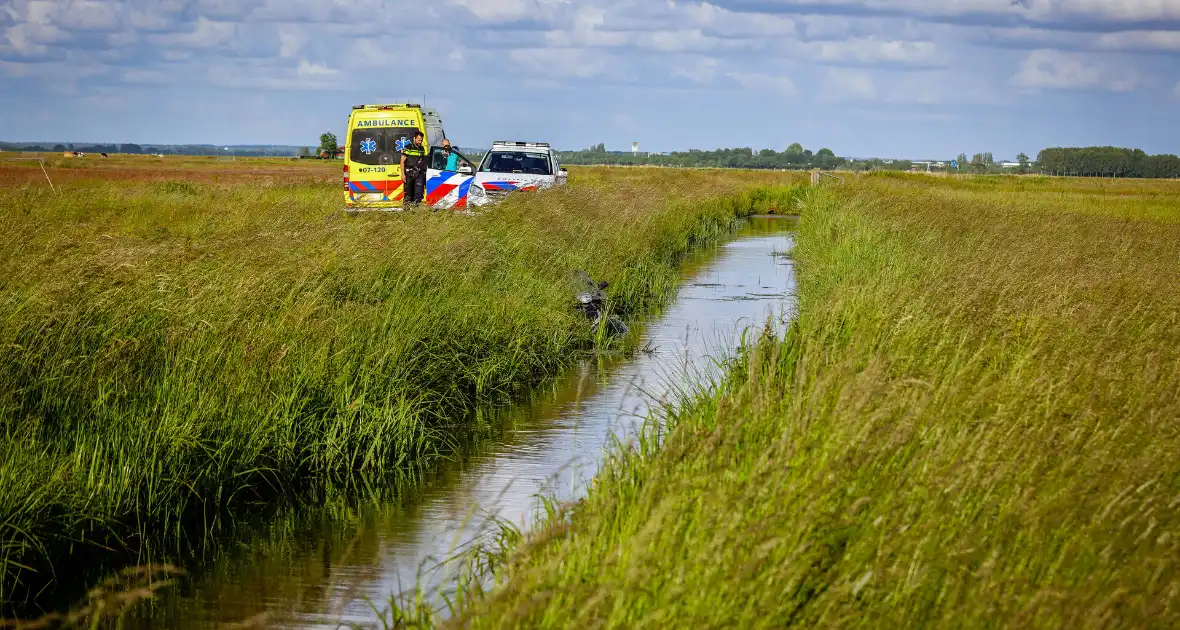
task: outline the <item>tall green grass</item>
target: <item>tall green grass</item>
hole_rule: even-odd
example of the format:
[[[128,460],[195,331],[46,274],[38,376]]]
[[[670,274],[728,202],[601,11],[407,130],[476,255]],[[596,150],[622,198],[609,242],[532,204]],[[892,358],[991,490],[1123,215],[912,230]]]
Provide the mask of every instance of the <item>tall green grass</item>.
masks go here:
[[[580,171],[567,188],[516,197],[476,218],[426,212],[348,217],[341,210],[339,184],[284,185],[246,179],[229,184],[195,180],[125,183],[95,179],[71,180],[58,195],[30,186],[0,189],[0,379],[0,601],[15,604],[56,588],[104,555],[136,559],[148,547],[178,550],[201,541],[228,515],[282,498],[302,499],[355,483],[397,485],[421,467],[462,447],[481,427],[472,410],[505,401],[558,369],[594,343],[588,325],[572,311],[571,270],[579,268],[610,282],[615,311],[632,318],[660,306],[675,288],[677,260],[687,249],[732,229],[735,218],[763,207],[767,200],[744,191],[782,178],[767,174]]]
[[[553,516],[494,572],[499,586],[485,593],[474,584],[450,625],[475,628],[858,627],[1174,627],[1180,624],[1180,205],[1168,184],[941,180],[875,177],[815,194],[805,203],[794,254],[799,277],[798,317],[784,340],[755,336],[733,364],[722,390],[687,401],[665,428],[654,425],[638,446],[610,457],[586,499]]]

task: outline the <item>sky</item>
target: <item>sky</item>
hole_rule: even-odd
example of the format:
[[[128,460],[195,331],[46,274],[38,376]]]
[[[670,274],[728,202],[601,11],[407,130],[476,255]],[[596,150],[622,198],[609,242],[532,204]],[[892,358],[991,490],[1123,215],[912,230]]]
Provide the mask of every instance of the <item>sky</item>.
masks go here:
[[[487,146],[494,140],[536,140],[569,150],[605,142],[608,148],[660,151],[726,147],[783,148],[794,142],[848,157],[948,158],[987,151],[1004,160],[1050,146],[1114,145],[1141,148],[1151,153],[1180,153],[1180,0],[432,0],[0,0],[0,140],[121,143],[317,144],[320,132],[342,135],[351,106],[362,103],[420,101],[440,111],[448,136],[461,146]]]

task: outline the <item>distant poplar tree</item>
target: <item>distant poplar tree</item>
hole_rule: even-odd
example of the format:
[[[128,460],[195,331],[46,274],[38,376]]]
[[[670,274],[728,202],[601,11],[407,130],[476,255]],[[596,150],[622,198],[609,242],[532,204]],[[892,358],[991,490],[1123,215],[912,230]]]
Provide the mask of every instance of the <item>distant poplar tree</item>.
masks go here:
[[[1017,155],[1017,160],[1019,163],[1019,169],[1021,173],[1028,173],[1030,169],[1030,160],[1028,156],[1022,152]]]

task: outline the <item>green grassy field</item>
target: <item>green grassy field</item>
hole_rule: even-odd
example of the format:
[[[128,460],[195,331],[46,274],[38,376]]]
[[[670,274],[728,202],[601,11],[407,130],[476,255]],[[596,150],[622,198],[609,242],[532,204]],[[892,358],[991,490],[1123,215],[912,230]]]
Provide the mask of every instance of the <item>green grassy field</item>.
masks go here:
[[[413,482],[415,470],[460,447],[482,427],[475,410],[510,399],[594,346],[594,333],[572,310],[575,267],[609,282],[616,313],[629,318],[659,307],[675,290],[677,260],[687,249],[731,230],[736,218],[774,201],[750,192],[756,185],[787,182],[784,175],[765,173],[576,170],[566,188],[512,198],[482,217],[426,213],[344,215],[338,166],[114,159],[73,169],[67,178],[55,167],[60,194],[51,194],[36,164],[3,167],[0,177],[0,397],[0,601],[12,606],[52,591],[108,557],[128,561],[159,558],[217,531],[224,518],[279,499],[306,500],[358,485],[386,489]]]
[[[799,315],[785,340],[755,339],[732,364],[721,392],[684,402],[659,445],[654,431],[639,447],[611,456],[586,499],[551,516],[512,553],[495,558],[497,588],[466,592],[451,626],[481,628],[1067,627],[1175,627],[1180,625],[1180,183],[1020,178],[942,179],[900,176],[867,178],[808,196],[798,232]]]

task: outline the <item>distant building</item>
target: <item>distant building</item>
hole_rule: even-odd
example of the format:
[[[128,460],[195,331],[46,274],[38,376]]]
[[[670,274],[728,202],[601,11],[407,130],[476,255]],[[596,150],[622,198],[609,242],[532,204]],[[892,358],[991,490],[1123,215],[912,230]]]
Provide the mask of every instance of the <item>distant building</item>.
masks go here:
[[[1004,169],[1015,168],[1020,168],[1022,165],[1018,162],[1009,162],[1005,161],[1000,163],[999,166]]]
[[[930,172],[936,170],[943,170],[948,167],[948,163],[940,161],[912,161],[911,171],[916,172]]]

